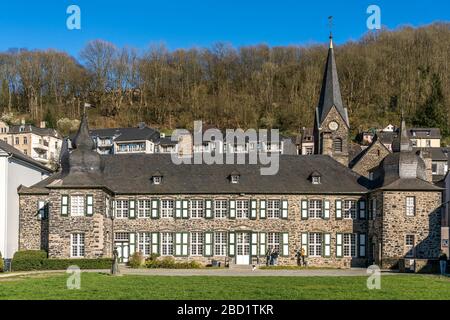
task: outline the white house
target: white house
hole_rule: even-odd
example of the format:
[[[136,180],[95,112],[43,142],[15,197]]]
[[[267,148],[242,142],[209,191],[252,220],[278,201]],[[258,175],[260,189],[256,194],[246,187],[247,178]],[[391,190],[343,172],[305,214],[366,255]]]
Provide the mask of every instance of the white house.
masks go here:
[[[6,143],[0,140],[0,252],[7,263],[13,256],[18,247],[19,221],[19,197],[17,191],[19,185],[30,186],[48,177],[53,172],[48,168]]]

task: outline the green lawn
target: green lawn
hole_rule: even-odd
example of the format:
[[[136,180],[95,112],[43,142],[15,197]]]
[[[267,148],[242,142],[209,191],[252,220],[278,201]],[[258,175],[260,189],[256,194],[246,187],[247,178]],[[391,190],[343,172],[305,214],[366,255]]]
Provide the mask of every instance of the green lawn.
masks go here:
[[[178,277],[162,276],[128,276],[114,277],[105,274],[91,273],[83,273],[81,277],[81,290],[66,290],[66,283],[67,275],[60,274],[25,276],[0,279],[0,299],[176,299],[350,299],[450,299],[450,279],[427,275],[404,275],[382,276],[381,290],[367,290],[366,285],[366,277],[233,277],[197,276]]]

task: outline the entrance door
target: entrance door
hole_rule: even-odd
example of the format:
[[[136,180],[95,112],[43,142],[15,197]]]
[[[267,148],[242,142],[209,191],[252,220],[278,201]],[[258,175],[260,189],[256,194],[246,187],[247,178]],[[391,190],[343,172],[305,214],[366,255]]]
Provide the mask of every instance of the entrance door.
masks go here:
[[[236,264],[245,265],[249,265],[250,263],[250,234],[241,232],[242,233],[237,233],[236,236],[237,241],[236,243],[237,247],[236,254]]]
[[[128,242],[117,242],[116,240],[115,245],[116,246],[118,253],[118,258],[120,263],[124,263],[128,262],[129,254],[129,246]]]

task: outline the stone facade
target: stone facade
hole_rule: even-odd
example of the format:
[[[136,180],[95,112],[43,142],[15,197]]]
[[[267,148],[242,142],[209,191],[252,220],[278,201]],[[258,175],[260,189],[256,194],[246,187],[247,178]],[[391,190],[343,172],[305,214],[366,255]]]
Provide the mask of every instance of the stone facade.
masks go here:
[[[381,162],[390,152],[379,140],[378,140],[371,144],[365,152],[363,156],[353,165],[352,170],[361,175],[369,179],[369,173],[377,167]]]

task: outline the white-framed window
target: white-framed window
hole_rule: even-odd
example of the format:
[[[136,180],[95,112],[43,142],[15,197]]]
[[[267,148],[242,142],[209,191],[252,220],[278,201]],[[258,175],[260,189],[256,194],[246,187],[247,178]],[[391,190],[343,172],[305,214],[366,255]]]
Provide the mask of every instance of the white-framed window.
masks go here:
[[[356,255],[356,235],[354,234],[343,234],[343,256],[346,257],[355,257]]]
[[[323,204],[322,200],[309,200],[308,203],[308,217],[313,219],[317,219],[322,218],[322,204]]]
[[[406,216],[414,216],[415,214],[415,197],[413,196],[407,196],[406,199]]]
[[[414,257],[415,253],[415,236],[410,234],[405,236],[405,257]]]
[[[231,183],[235,184],[239,183],[239,175],[231,175]]]
[[[280,218],[280,200],[268,200],[267,203],[267,217],[270,218]]]
[[[114,235],[114,240],[117,241],[128,242],[129,240],[129,233],[127,232],[116,232]]]
[[[160,176],[154,176],[153,179],[153,183],[156,185],[160,184],[162,180],[162,177]]]
[[[173,218],[174,214],[174,200],[161,200],[161,217],[164,218]]]
[[[321,177],[319,176],[316,176],[312,177],[312,183],[315,184],[320,184],[321,182]]]
[[[204,201],[202,200],[191,200],[191,208],[190,206],[191,214],[191,218],[203,218],[204,214]]]
[[[244,219],[249,218],[249,201],[247,200],[236,200],[236,217],[240,219]]]
[[[309,233],[308,250],[308,255],[311,257],[320,257],[322,254],[322,234],[320,233]]]
[[[270,232],[268,233],[267,234],[267,249],[271,251],[273,249],[278,252],[280,252],[280,233],[274,232]]]
[[[70,249],[71,253],[71,257],[84,257],[85,253],[85,237],[84,233],[75,233],[71,234],[71,247]]]
[[[70,206],[71,204],[70,211],[70,215],[73,216],[84,216],[85,214],[85,197],[82,195],[72,195],[70,198]]]
[[[203,233],[201,232],[192,232],[191,235],[191,255],[194,256],[199,256],[203,255]]]
[[[129,201],[127,200],[116,200],[116,218],[127,218],[129,214]]]
[[[215,232],[214,237],[214,255],[217,256],[226,256],[227,252],[227,232]]]
[[[139,251],[145,256],[146,256],[150,255],[151,251],[151,233],[147,232],[140,232],[142,233],[138,233],[138,251]]]
[[[161,255],[164,256],[169,256],[173,255],[173,234],[171,233],[161,233]]]
[[[344,200],[343,207],[343,218],[346,219],[356,219],[357,205],[357,204],[356,200]]]
[[[228,212],[228,201],[226,200],[215,200],[214,203],[214,212],[215,218],[227,218]]]
[[[141,218],[150,218],[151,216],[151,200],[139,200],[137,201],[138,207],[138,217]]]

